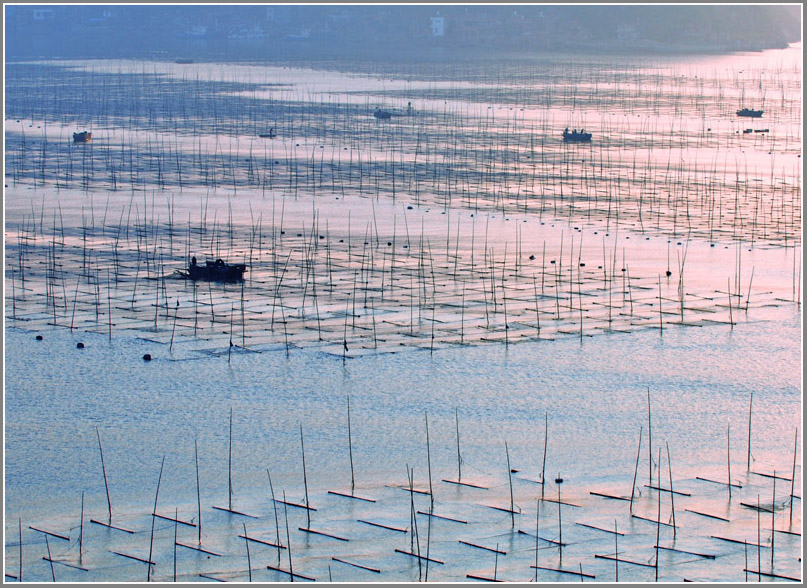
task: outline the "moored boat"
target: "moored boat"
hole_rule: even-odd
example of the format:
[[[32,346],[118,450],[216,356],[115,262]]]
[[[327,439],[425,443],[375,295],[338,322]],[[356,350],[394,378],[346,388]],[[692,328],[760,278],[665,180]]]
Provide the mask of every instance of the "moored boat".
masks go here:
[[[92,132],[86,131],[78,133],[73,133],[73,143],[86,143],[91,141],[92,137]]]
[[[740,117],[761,118],[764,111],[762,110],[757,110],[746,108],[736,111],[736,115]]]

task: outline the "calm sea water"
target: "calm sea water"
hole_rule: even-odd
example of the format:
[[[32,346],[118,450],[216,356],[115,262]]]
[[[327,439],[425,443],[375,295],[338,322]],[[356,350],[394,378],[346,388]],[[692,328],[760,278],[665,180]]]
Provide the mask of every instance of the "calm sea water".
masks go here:
[[[569,544],[561,552],[553,542],[540,541],[541,566],[585,571],[610,582],[614,563],[594,555],[613,553],[613,536],[582,525],[612,528],[619,520],[621,558],[653,564],[657,525],[631,516],[626,502],[598,498],[591,491],[629,497],[642,429],[635,512],[655,522],[660,504],[663,522],[675,512],[680,526],[675,537],[663,527],[660,543],[686,551],[717,555],[715,560],[669,551],[660,555],[660,579],[745,580],[744,548],[712,536],[757,542],[757,515],[741,502],[774,503],[776,529],[801,532],[801,498],[790,501],[790,480],[778,480],[774,496],[771,474],[791,478],[796,436],[795,495],[801,496],[801,307],[791,298],[789,274],[770,282],[782,289],[780,302],[736,318],[737,324],[649,329],[587,337],[426,350],[411,349],[347,359],[310,349],[265,345],[229,355],[205,353],[180,345],[172,352],[143,333],[105,335],[11,322],[7,301],[5,339],[5,574],[19,573],[18,526],[23,525],[24,580],[49,581],[48,546],[59,561],[78,564],[81,499],[84,495],[83,571],[57,563],[57,581],[144,581],[146,565],[111,552],[147,557],[151,550],[151,516],[162,462],[157,512],[198,523],[195,457],[198,451],[204,546],[223,555],[211,558],[186,549],[178,555],[179,579],[200,580],[199,574],[245,582],[249,577],[243,533],[287,544],[282,509],[277,529],[267,469],[277,498],[301,504],[308,493],[312,507],[310,523],[301,508],[287,509],[295,571],[322,580],[415,581],[424,573],[415,559],[393,551],[412,549],[411,536],[359,523],[365,519],[411,530],[410,507],[427,512],[428,498],[401,490],[412,467],[415,488],[433,489],[434,512],[465,523],[416,515],[420,547],[442,562],[431,565],[428,579],[462,582],[468,573],[518,580],[533,579],[534,538],[516,531],[534,532],[542,471],[546,497],[563,494],[562,528],[555,503],[541,503],[539,536]],[[710,114],[723,99],[731,116],[737,100],[791,101],[793,88],[768,81],[765,66],[800,75],[799,51],[661,61],[645,75],[688,76],[688,91],[715,96],[712,105],[692,105]],[[390,82],[323,72],[287,70],[275,80],[301,84],[291,98],[309,99],[320,91],[389,93],[399,100],[409,92],[436,93],[440,83],[414,83],[390,73]],[[800,176],[793,164],[801,123],[791,109],[769,123],[787,131],[786,149],[777,159],[756,143],[741,167],[792,183]],[[770,566],[771,514],[762,513],[762,571],[801,577],[801,536],[776,532],[776,566]],[[157,518],[153,579],[172,580],[174,524]],[[275,581],[288,578],[265,568],[279,565],[275,548],[251,542],[252,579]],[[218,63],[202,70],[220,82],[269,74]],[[132,535],[89,523],[109,516],[97,436],[101,438],[114,523],[135,531]],[[19,189],[6,204],[15,225],[32,210]],[[628,564],[620,567],[620,580],[653,581],[654,569]],[[457,477],[458,428],[463,479],[488,487],[487,491],[442,482]],[[351,449],[357,494],[374,498],[374,503],[345,499],[327,491],[351,492]],[[90,71],[142,69],[144,64],[79,64]],[[525,83],[514,71],[512,83],[482,89],[485,99]],[[82,201],[64,197],[65,216],[80,221]],[[228,505],[231,479],[233,508],[256,516],[248,519],[211,508]],[[671,464],[676,500],[645,486],[668,485]],[[198,527],[179,527],[180,542],[196,544]],[[575,577],[541,570],[540,581],[579,580]],[[749,79],[736,87],[717,83],[740,71]],[[346,542],[302,532],[306,526],[350,539]],[[729,467],[737,487],[730,498],[726,486],[700,480],[726,481]],[[751,464],[747,465],[748,411],[752,396]],[[706,167],[724,171],[719,144]],[[459,542],[475,543],[508,552],[499,557]],[[336,561],[334,557],[382,570],[380,575]],[[43,535],[29,526],[69,535],[69,541]],[[601,113],[576,107],[590,125]],[[597,120],[600,130],[614,124],[628,135],[636,128]],[[461,88],[451,73],[444,82],[451,92]],[[800,230],[800,209],[785,216]],[[652,446],[648,447],[648,392],[650,397]],[[577,65],[575,71],[592,72],[602,64]],[[149,68],[175,71],[175,64],[148,64]],[[509,508],[512,494],[516,516],[489,507]],[[281,568],[288,569],[288,550],[282,550]],[[706,518],[688,511],[706,512],[727,519]],[[703,238],[692,246],[709,251]],[[747,94],[725,96],[740,86]],[[451,104],[460,107],[472,92]]]

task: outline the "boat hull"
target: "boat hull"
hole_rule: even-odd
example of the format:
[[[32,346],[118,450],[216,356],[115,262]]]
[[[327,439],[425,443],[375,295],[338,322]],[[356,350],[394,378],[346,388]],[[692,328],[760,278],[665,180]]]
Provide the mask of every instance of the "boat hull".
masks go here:
[[[219,260],[216,262],[208,262],[204,265],[190,265],[188,268],[188,275],[187,277],[195,281],[203,281],[233,283],[243,281],[243,276],[246,270],[246,264],[226,264]]]

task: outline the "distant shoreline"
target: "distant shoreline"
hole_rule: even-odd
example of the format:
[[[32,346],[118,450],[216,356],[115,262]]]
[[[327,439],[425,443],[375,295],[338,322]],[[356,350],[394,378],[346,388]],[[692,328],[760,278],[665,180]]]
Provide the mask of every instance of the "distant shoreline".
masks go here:
[[[717,43],[712,44],[696,43],[685,45],[645,40],[637,40],[629,43],[616,41],[578,42],[564,46],[543,47],[539,46],[525,47],[487,47],[482,50],[469,46],[457,45],[450,47],[433,43],[429,44],[402,43],[385,45],[383,51],[369,43],[337,42],[331,39],[320,38],[302,41],[275,39],[242,40],[212,39],[201,41],[181,40],[166,40],[165,46],[148,48],[135,52],[125,50],[117,51],[107,43],[99,42],[97,51],[63,45],[58,52],[42,52],[33,47],[17,47],[12,43],[7,44],[6,62],[29,60],[82,59],[135,59],[152,60],[156,58],[169,60],[184,59],[201,62],[223,61],[266,62],[351,60],[370,63],[389,62],[390,53],[400,62],[429,63],[435,62],[462,63],[507,59],[524,60],[567,55],[576,56],[596,54],[617,57],[719,55],[786,49],[801,42],[770,46],[754,43],[743,44]],[[30,45],[37,46],[35,39],[29,39]]]

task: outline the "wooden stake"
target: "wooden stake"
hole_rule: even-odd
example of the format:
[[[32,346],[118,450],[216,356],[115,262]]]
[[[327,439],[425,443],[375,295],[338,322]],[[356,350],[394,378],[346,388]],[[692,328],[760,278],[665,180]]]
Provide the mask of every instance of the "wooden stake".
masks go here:
[[[615,581],[619,583],[618,572],[618,535],[617,522],[615,518],[614,536],[615,546],[614,561],[615,559]]]
[[[102,469],[108,503],[109,522],[111,525],[112,518],[111,503],[108,484],[108,480],[106,475],[104,459],[102,447],[100,438],[100,434],[96,426],[96,431],[101,459]]]
[[[640,431],[639,444],[637,450],[637,455],[634,474],[630,503],[630,511],[632,515],[634,495],[635,494],[636,482],[638,472],[638,468],[640,452],[641,448],[642,432],[642,428],[640,425]]]
[[[544,497],[544,493],[546,485],[545,480],[545,471],[547,450],[548,436],[548,412],[545,412],[545,434],[544,447],[542,467],[541,484],[542,488],[541,493],[542,501]]]
[[[427,451],[427,465],[429,482],[430,500],[433,507],[434,497],[432,479],[431,465],[430,454],[430,442],[428,422],[428,414],[424,412],[425,420],[426,433]]]
[[[291,549],[287,509],[285,491],[283,492],[284,500],[283,498],[284,506],[285,520],[286,528],[287,542],[287,546],[289,565],[289,572],[290,578],[293,583],[294,577],[292,564]]]
[[[761,581],[761,574],[759,574],[761,571],[761,555],[760,551],[761,539],[761,526],[760,519],[761,515],[760,502],[759,494],[758,496],[757,513],[757,528],[758,534],[757,541],[757,545],[758,567],[757,565],[758,575],[758,581]]]
[[[505,444],[507,463],[507,467],[509,483],[510,493],[510,505],[511,523],[511,527],[514,527],[514,498],[513,493],[512,474],[509,455],[509,451],[508,446],[505,440]]]
[[[247,537],[247,533],[245,523],[242,523],[243,527],[245,542],[247,556],[248,568],[248,572],[249,582],[252,582],[251,563],[250,553],[249,548],[249,540]]]
[[[796,428],[795,438],[794,443],[794,451],[793,466],[791,478],[790,506],[790,516],[789,521],[792,526],[793,510],[793,501],[794,495],[795,475],[796,461],[798,446],[798,428]]]
[[[747,461],[747,470],[750,471],[751,447],[751,432],[752,412],[753,396],[753,392],[751,392],[750,397],[749,406],[748,429],[748,438]]]
[[[558,511],[559,533],[559,540],[558,540],[560,560],[562,566],[562,549],[563,545],[562,538],[562,522],[561,513],[562,509],[561,492],[561,485],[563,481],[559,474],[556,480],[556,484],[558,488]]]
[[[772,498],[771,513],[771,569],[773,572],[774,562],[774,552],[775,520],[775,502],[776,480],[776,472],[774,469],[773,486]]]
[[[154,531],[156,516],[152,516],[152,521],[150,543],[150,548],[148,560],[147,582],[150,582],[152,564]],[[157,487],[155,494],[155,501],[152,515],[156,515],[158,497],[161,480],[165,458],[165,456],[163,456],[159,473]]]
[[[196,478],[197,501],[198,517],[198,545],[202,546],[201,545],[202,522],[201,513],[200,485],[199,478],[199,473],[198,450],[197,440],[194,440],[195,456]]]
[[[658,497],[657,526],[657,533],[655,545],[655,581],[658,582],[658,571],[659,563],[658,559],[660,532],[660,526],[661,496],[659,492]],[[661,457],[660,455],[659,462],[660,462]]]
[[[535,553],[535,565],[534,582],[537,582],[538,564],[538,557],[539,525],[540,501],[536,499],[536,530]]]
[[[355,485],[354,468],[352,446],[351,428],[350,407],[350,398],[348,394],[347,399],[347,418],[348,430],[349,452],[350,463],[351,473],[351,494],[353,494],[355,490]]]
[[[230,411],[229,422],[229,439],[228,462],[228,509],[232,512],[232,498],[233,494],[232,485],[232,416],[233,412],[231,407]]]
[[[82,491],[81,502],[80,530],[79,541],[79,563],[82,564],[83,546],[83,531],[84,509],[84,491]]]
[[[307,528],[311,529],[310,528],[310,510],[307,480],[305,460],[304,444],[302,424],[300,424],[300,432],[302,455],[302,462],[304,481],[306,513],[307,519]]]
[[[665,441],[667,451],[669,476],[670,488],[671,506],[672,518],[673,534],[675,540],[677,529],[675,522],[674,495],[674,494],[671,468],[671,464],[669,448],[669,444]]]
[[[54,569],[53,562],[49,545],[48,537],[49,536],[45,535],[46,544],[48,556],[48,560],[50,564],[50,567],[52,576],[52,580],[54,583],[56,582]]]
[[[174,532],[173,559],[173,581],[176,582],[177,580],[177,560],[176,556],[177,552],[177,543],[178,521],[178,508],[175,509]]]
[[[455,407],[455,421],[456,425],[457,445],[458,474],[458,482],[461,482],[461,465],[462,461],[460,451],[460,438],[459,434],[458,413],[458,409],[459,408]],[[794,465],[795,463],[795,456],[794,458]],[[792,513],[792,507],[791,510]]]
[[[730,422],[727,429],[727,474],[728,478],[727,480],[727,484],[729,496],[729,501],[731,498],[731,480],[730,457]]]
[[[652,485],[652,436],[651,417],[650,394],[649,387],[647,387],[648,411],[648,456],[649,478],[649,485],[653,486]]]
[[[275,499],[271,477],[271,476],[267,467],[267,474],[270,486],[270,489],[272,500],[276,525],[276,540],[278,545],[280,545],[279,528],[279,522],[277,510],[277,502]],[[278,557],[278,567],[280,564],[280,553],[279,549],[277,553]]]

